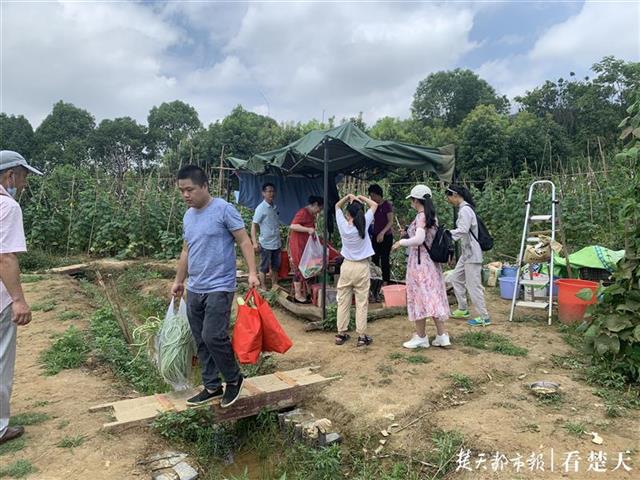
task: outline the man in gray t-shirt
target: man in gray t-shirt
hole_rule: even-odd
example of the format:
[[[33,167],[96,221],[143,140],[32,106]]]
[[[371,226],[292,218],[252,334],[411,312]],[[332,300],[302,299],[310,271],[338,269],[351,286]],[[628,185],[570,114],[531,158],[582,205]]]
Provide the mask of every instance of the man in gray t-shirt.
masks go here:
[[[263,201],[255,208],[251,229],[251,236],[253,245],[255,251],[260,253],[261,258],[259,272],[259,277],[262,285],[266,287],[266,274],[271,270],[272,287],[277,286],[278,278],[278,273],[281,261],[281,248],[280,223],[278,210],[274,202],[275,198],[275,186],[271,183],[265,183],[262,188]],[[256,240],[256,231],[259,227],[260,237]]]
[[[249,287],[259,286],[252,245],[241,217],[235,207],[220,198],[213,198],[209,193],[207,176],[200,167],[191,165],[181,168],[178,174],[178,187],[185,202],[190,207],[184,215],[184,242],[172,291],[173,297],[181,297],[185,290],[184,281],[189,273],[187,288],[187,314],[192,333],[195,339],[202,370],[203,391],[186,401],[188,405],[200,405],[221,397],[221,407],[229,407],[239,398],[243,383],[243,379],[233,351],[228,333],[231,309],[236,287],[236,261],[235,242],[240,248],[249,268]],[[220,374],[226,380],[226,389],[222,389]]]

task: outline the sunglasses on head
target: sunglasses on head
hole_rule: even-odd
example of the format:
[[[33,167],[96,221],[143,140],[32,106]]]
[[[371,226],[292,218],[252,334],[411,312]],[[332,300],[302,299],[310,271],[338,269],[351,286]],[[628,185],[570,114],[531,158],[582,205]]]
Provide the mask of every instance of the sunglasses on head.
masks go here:
[[[452,191],[454,190],[447,189],[445,192],[446,195],[448,196],[452,196],[456,194],[458,192]]]

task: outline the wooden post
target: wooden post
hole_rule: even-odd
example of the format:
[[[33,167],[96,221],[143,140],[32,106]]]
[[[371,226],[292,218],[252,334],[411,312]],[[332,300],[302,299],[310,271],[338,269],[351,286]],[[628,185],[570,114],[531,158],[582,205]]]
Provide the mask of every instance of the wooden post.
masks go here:
[[[323,236],[324,243],[323,246],[323,267],[322,271],[323,279],[321,296],[322,294],[322,321],[324,322],[326,318],[326,291],[328,276],[328,227],[329,205],[328,190],[329,192],[329,137],[325,136],[324,141],[324,160],[323,171],[324,175],[323,182],[324,209]]]
[[[605,156],[603,152],[602,146],[601,143],[599,135],[597,138],[598,140],[598,144],[602,162],[603,166],[603,172],[606,179],[607,176],[607,168]]]
[[[224,172],[223,167],[225,146],[224,143],[221,150],[220,159],[219,171],[218,186],[218,195],[220,198],[222,197],[223,181]]]
[[[68,231],[68,235],[66,247],[66,256],[69,257],[70,241],[70,237],[72,228],[73,212],[73,207],[75,203],[73,198],[75,190],[75,173],[72,179],[72,184],[70,200],[69,221]]]

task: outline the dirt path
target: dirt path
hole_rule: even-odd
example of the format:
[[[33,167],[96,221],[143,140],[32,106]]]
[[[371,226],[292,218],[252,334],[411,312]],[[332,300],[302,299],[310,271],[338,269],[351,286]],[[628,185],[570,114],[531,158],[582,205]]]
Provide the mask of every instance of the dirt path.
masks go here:
[[[25,448],[18,452],[1,456],[0,464],[8,464],[19,459],[29,460],[38,470],[28,478],[47,480],[73,480],[77,479],[108,480],[137,478],[140,473],[135,464],[138,459],[156,446],[158,439],[143,429],[132,429],[117,436],[100,433],[100,428],[105,419],[103,413],[91,414],[87,411],[91,406],[122,398],[131,392],[119,387],[115,379],[103,370],[91,370],[87,368],[64,370],[55,376],[44,376],[38,360],[39,354],[50,346],[52,334],[64,332],[71,324],[83,330],[88,326],[88,319],[93,309],[82,293],[76,281],[68,277],[52,277],[41,281],[24,285],[27,299],[32,306],[53,301],[57,303],[54,310],[34,312],[31,324],[19,329],[18,336],[16,372],[12,402],[12,415],[36,413],[46,414],[49,418],[41,423],[26,427]],[[86,436],[84,443],[77,448],[60,448],[56,444],[66,437],[81,436]],[[58,316],[64,311],[77,312],[80,318],[61,321]]]
[[[303,322],[280,311],[279,318],[294,340],[294,347],[277,362],[282,369],[303,365],[321,365],[323,373],[344,375],[342,379],[308,400],[314,412],[326,415],[351,434],[370,435],[381,438],[379,431],[392,423],[404,425],[425,412],[425,418],[399,434],[391,437],[384,449],[409,453],[423,449],[435,428],[460,431],[472,449],[472,467],[480,452],[490,455],[500,452],[512,460],[519,452],[524,462],[531,453],[543,453],[547,463],[547,477],[558,478],[566,452],[580,451],[579,473],[570,472],[572,478],[596,478],[604,473],[587,473],[589,452],[608,452],[608,478],[635,478],[640,467],[640,411],[631,411],[621,418],[607,418],[602,399],[592,394],[594,388],[574,379],[577,372],[558,367],[552,361],[552,355],[572,357],[572,351],[555,326],[549,327],[543,318],[528,317],[525,323],[507,322],[509,303],[488,292],[488,302],[494,323],[488,330],[508,337],[518,346],[528,349],[527,357],[513,357],[456,344],[456,337],[465,332],[478,330],[462,321],[449,320],[448,327],[454,347],[446,350],[434,348],[419,352],[428,363],[408,363],[407,352],[400,345],[411,336],[411,325],[404,317],[377,321],[371,324],[369,333],[375,338],[370,348],[356,348],[354,340],[341,347],[333,345],[333,335],[325,332],[303,332]],[[548,380],[560,383],[562,390],[562,401],[547,406],[536,400],[525,385],[538,380]],[[590,435],[570,435],[565,427],[568,422],[584,425],[587,432],[596,431],[605,439],[602,446],[592,444]],[[617,464],[618,453],[631,450],[635,472],[611,471]],[[474,384],[470,392],[453,385],[452,374],[468,376]],[[497,477],[489,466],[490,471],[474,470],[469,478]],[[505,468],[500,478],[519,478],[513,468]],[[550,473],[550,449],[554,449],[555,473]],[[530,478],[534,473],[521,471],[522,478]],[[436,335],[434,327],[429,327],[430,336]]]
[[[295,344],[285,356],[275,356],[279,370],[319,364],[324,375],[341,374],[343,378],[309,395],[306,405],[317,414],[329,417],[348,438],[371,436],[376,443],[380,430],[392,423],[403,425],[426,413],[426,417],[389,440],[384,451],[409,455],[427,448],[433,429],[456,430],[462,433],[471,451],[471,471],[464,478],[601,478],[635,478],[640,465],[640,412],[632,410],[617,418],[606,417],[603,399],[593,395],[594,388],[576,379],[577,371],[560,367],[551,355],[572,357],[572,351],[555,326],[549,328],[543,320],[528,316],[525,323],[507,323],[508,303],[490,292],[488,300],[494,324],[487,330],[509,337],[515,345],[529,349],[525,357],[513,357],[462,346],[456,340],[462,333],[476,330],[459,321],[448,321],[453,347],[447,350],[431,348],[412,360],[400,344],[412,334],[406,318],[379,320],[369,326],[375,341],[370,348],[356,349],[354,341],[340,347],[334,345],[331,332],[303,332],[304,322],[278,309],[276,314]],[[58,303],[50,312],[35,312],[32,324],[19,332],[17,371],[12,407],[13,413],[44,412],[52,418],[27,428],[26,446],[22,451],[0,457],[1,463],[28,458],[39,471],[29,478],[50,480],[146,478],[135,464],[136,460],[163,447],[158,437],[140,427],[115,436],[98,433],[105,415],[87,413],[90,406],[132,395],[104,370],[84,368],[64,371],[52,377],[43,376],[37,355],[51,344],[50,335],[63,332],[72,324],[85,329],[92,308],[74,280],[67,277],[54,277],[24,286],[31,305],[54,300]],[[490,456],[499,451],[510,459],[522,454],[524,463],[532,453],[544,454],[545,472],[515,471],[512,463],[500,473],[474,468],[480,452]],[[537,401],[526,388],[526,383],[543,379],[561,383],[563,401],[546,405]],[[589,452],[602,450],[607,456],[606,473],[587,473]],[[605,439],[602,446],[592,444],[588,435],[576,436],[567,432],[567,422],[584,425],[586,431],[596,431]],[[581,458],[578,473],[563,474],[562,464],[566,453],[577,450]],[[144,282],[141,290],[166,295],[171,283],[161,278]],[[65,436],[87,435],[84,444],[72,450],[55,446]],[[631,451],[630,473],[614,469],[620,452]],[[452,374],[468,377],[473,382],[470,390],[453,386]],[[65,310],[81,313],[79,319],[61,321],[58,316]],[[555,472],[550,472],[550,448],[555,449]]]

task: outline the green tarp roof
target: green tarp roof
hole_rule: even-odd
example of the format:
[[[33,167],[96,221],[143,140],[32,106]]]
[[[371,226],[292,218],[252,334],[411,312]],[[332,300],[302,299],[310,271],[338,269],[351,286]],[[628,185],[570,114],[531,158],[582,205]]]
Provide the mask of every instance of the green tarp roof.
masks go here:
[[[247,160],[228,158],[232,165],[236,168],[248,170],[256,174],[279,171],[285,174],[317,174],[323,172],[324,145],[323,140],[327,138],[329,151],[329,172],[351,174],[376,168],[388,170],[398,168],[406,168],[434,173],[442,180],[450,182],[453,176],[455,162],[453,145],[440,148],[427,147],[401,142],[374,140],[352,123],[348,122],[338,127],[326,130],[313,130],[296,141],[278,149],[255,155]]]

